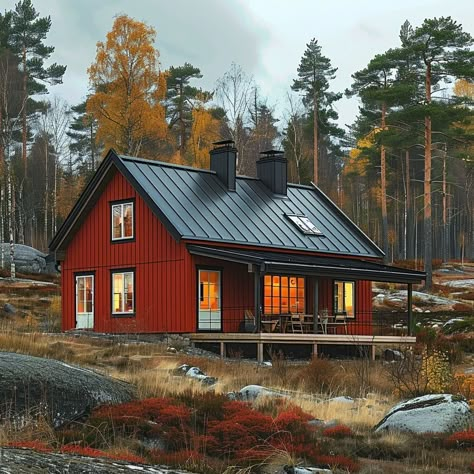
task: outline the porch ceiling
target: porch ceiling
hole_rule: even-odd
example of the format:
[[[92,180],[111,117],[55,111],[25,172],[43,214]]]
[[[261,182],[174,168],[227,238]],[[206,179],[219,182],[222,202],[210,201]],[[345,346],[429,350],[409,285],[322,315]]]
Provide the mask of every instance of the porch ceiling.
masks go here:
[[[258,265],[262,273],[292,273],[305,275],[362,280],[368,280],[401,283],[418,283],[425,279],[426,273],[382,264],[366,260],[306,255],[278,252],[239,249],[193,245],[189,244],[187,248],[191,254],[228,261],[246,264]]]

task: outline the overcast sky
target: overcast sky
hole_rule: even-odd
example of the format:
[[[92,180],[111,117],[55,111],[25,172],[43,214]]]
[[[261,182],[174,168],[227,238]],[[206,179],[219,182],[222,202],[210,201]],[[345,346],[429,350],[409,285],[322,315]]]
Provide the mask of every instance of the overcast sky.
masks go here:
[[[187,61],[200,68],[204,77],[197,85],[207,89],[214,89],[216,80],[228,70],[232,62],[241,65],[248,74],[253,76],[263,96],[268,97],[268,104],[275,106],[279,116],[284,112],[287,92],[296,76],[296,70],[307,43],[315,36],[325,53],[339,70],[332,87],[334,91],[342,91],[351,84],[351,74],[364,66],[376,54],[398,45],[398,34],[401,24],[407,19],[416,27],[427,17],[451,16],[463,25],[464,29],[474,35],[474,0],[398,0],[394,1],[366,0],[92,0],[33,0],[33,4],[41,16],[50,15],[53,23],[46,43],[56,47],[52,60],[67,66],[63,85],[53,87],[50,91],[74,105],[84,99],[88,89],[87,68],[95,58],[96,42],[104,40],[113,23],[114,16],[124,13],[154,27],[157,32],[156,47],[160,52],[161,68],[181,65]],[[343,99],[336,104],[340,117],[340,125],[351,124],[357,112],[357,100]],[[17,0],[0,0],[0,9],[13,9]]]

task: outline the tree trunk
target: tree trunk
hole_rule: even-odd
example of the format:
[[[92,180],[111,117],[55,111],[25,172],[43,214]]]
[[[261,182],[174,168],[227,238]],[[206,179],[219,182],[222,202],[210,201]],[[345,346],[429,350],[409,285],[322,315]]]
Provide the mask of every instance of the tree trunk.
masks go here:
[[[431,196],[432,146],[432,126],[431,117],[429,114],[425,116],[425,152],[424,175],[424,264],[426,275],[425,289],[432,289],[432,219]],[[425,82],[426,103],[428,106],[431,102],[431,64],[427,63]]]
[[[314,116],[313,121],[313,130],[314,136],[313,145],[314,147],[313,152],[314,156],[313,171],[313,182],[317,187],[319,183],[319,176],[318,167],[319,163],[318,160],[319,156],[318,155],[318,103],[317,99],[316,92],[314,92],[313,103],[313,112]]]
[[[447,194],[446,171],[446,156],[447,154],[446,143],[444,147],[443,160],[442,183],[442,222],[443,226],[442,243],[442,259],[443,263],[447,262],[449,257],[448,256],[448,235],[447,212]]]
[[[383,250],[385,254],[384,258],[384,262],[387,263],[388,259],[389,242],[388,241],[388,230],[387,207],[386,182],[386,150],[384,144],[381,147],[381,200],[382,222],[382,244]],[[382,131],[385,130],[386,106],[385,102],[382,105],[382,112],[381,125]]]
[[[22,158],[24,166],[24,174],[25,180],[27,175],[27,109],[27,84],[26,53],[26,49],[27,48],[23,47],[23,55],[22,59],[23,67],[23,101],[24,101],[22,109]]]
[[[406,230],[406,259],[411,260],[415,258],[414,253],[414,224],[413,220],[412,197],[411,181],[410,172],[410,154],[409,150],[405,150],[405,162],[406,184],[406,224],[405,222]]]
[[[45,135],[45,195],[44,200],[45,198],[44,213],[44,248],[48,247],[47,246],[48,240],[48,210],[49,190],[48,167],[48,141]]]
[[[8,223],[9,231],[10,253],[10,275],[13,280],[16,276],[14,258],[15,254],[14,241],[13,230],[14,208],[12,196],[12,187],[10,170],[9,169],[8,178]]]

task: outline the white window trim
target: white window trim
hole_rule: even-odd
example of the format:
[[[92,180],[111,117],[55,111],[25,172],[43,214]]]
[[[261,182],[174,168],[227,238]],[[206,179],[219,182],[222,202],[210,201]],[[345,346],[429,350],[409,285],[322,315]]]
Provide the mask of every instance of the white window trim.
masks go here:
[[[112,294],[112,315],[131,315],[135,314],[135,271],[113,271],[111,280],[112,286],[111,290]],[[123,275],[123,285],[121,290],[122,300],[122,306],[124,305],[126,300],[125,291],[125,275],[132,275],[133,288],[132,299],[132,311],[117,311],[119,312],[114,311],[114,295],[115,297],[114,288],[114,275]]]
[[[131,240],[134,238],[134,201],[129,201],[113,204],[112,203],[111,210],[111,233],[112,241]],[[132,232],[132,236],[124,236],[124,206],[131,205]],[[114,208],[120,207],[121,217],[121,237],[114,237]]]

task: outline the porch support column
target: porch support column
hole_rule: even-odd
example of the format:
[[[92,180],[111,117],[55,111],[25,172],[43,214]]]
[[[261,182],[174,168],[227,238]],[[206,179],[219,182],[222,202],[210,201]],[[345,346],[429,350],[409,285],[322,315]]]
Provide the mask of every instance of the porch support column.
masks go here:
[[[256,332],[261,332],[261,275],[259,267],[255,265],[254,280],[254,301],[255,305],[254,307],[254,311],[256,326]]]
[[[318,329],[318,319],[319,297],[319,278],[315,277],[313,277],[313,282],[314,290],[313,288],[314,293],[313,298],[313,333],[317,335]]]
[[[412,337],[413,331],[413,319],[412,298],[412,283],[408,283],[407,288],[407,301],[408,323],[408,335]]]

